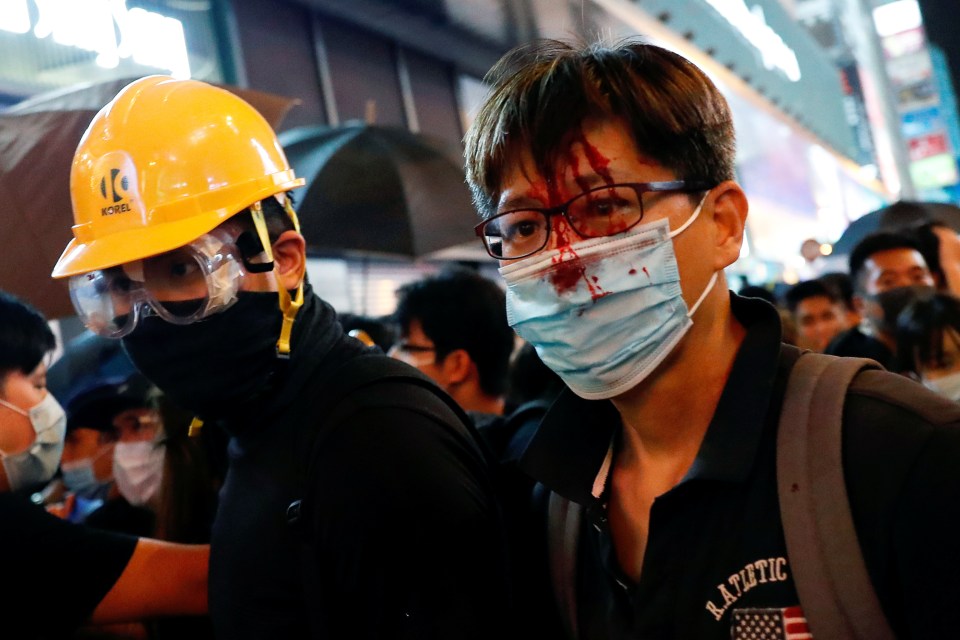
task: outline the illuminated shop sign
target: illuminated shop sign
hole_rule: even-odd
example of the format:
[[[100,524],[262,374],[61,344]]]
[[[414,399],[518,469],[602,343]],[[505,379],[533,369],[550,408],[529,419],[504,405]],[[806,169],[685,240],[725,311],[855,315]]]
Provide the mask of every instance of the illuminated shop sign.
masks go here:
[[[749,8],[743,0],[705,0],[726,20],[760,53],[764,66],[769,70],[777,69],[786,75],[789,80],[796,82],[802,79],[798,59],[795,53],[767,23],[762,7],[758,5]]]
[[[137,64],[168,71],[175,77],[190,78],[190,69],[182,22],[178,20],[139,8],[127,9],[126,0],[3,0],[0,16],[0,30],[18,34],[29,34],[38,39],[50,38],[59,45],[74,47],[96,53],[96,63],[105,68],[116,68],[121,59],[130,59]],[[33,21],[29,7],[31,3],[35,8]]]

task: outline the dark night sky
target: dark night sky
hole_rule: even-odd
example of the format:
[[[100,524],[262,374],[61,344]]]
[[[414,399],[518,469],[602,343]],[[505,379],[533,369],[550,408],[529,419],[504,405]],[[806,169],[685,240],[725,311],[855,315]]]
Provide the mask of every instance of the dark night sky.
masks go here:
[[[960,92],[960,34],[957,29],[960,24],[960,0],[918,0],[923,17],[925,28],[929,39],[943,49],[947,56],[955,92]]]

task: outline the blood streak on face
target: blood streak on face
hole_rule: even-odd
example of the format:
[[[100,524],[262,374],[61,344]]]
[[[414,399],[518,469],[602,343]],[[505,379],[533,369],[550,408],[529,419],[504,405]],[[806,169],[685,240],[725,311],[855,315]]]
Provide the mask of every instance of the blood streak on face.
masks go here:
[[[555,235],[558,254],[553,260],[555,266],[550,275],[551,282],[558,294],[574,290],[581,280],[585,283],[593,301],[608,295],[595,275],[589,279],[586,275],[586,266],[577,254],[571,242],[579,237],[562,216],[554,216],[552,223],[552,230]],[[610,161],[588,142],[581,130],[571,142],[565,155],[568,168],[581,191],[588,191],[592,184],[580,173],[580,158],[575,149],[575,144],[579,143],[592,170],[608,184],[614,184],[608,169]],[[555,180],[556,184],[563,184],[562,173],[558,172]]]
[[[587,140],[585,135],[581,130],[577,138],[577,142],[581,144],[583,151],[592,170],[604,180],[608,184],[613,184],[614,182],[609,171],[610,160],[602,154]]]

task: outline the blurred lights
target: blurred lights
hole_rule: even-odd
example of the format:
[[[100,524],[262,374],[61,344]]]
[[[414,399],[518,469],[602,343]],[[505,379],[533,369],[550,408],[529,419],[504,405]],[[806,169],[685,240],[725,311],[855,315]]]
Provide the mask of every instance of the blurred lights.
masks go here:
[[[96,63],[103,68],[116,68],[121,60],[129,58],[140,65],[168,71],[176,78],[190,78],[190,69],[182,23],[178,20],[138,8],[127,9],[125,0],[33,0],[39,14],[31,31],[37,39],[51,38],[57,44],[74,47],[97,53]],[[0,30],[26,35],[31,29],[27,0],[2,0],[0,11]]]
[[[18,34],[25,34],[29,32],[31,26],[29,13],[26,0],[7,0],[2,3],[2,8],[0,8],[0,30]]]
[[[916,0],[899,0],[873,9],[873,18],[876,30],[881,37],[885,37],[920,27],[922,23],[920,8]]]
[[[830,256],[833,252],[833,248],[831,244],[827,243],[822,243],[819,248],[820,254],[824,256]]]

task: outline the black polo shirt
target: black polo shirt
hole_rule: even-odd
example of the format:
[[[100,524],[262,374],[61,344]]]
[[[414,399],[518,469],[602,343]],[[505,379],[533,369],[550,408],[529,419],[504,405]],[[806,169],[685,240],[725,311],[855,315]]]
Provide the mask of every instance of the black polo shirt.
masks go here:
[[[552,407],[521,461],[525,471],[554,491],[587,507],[579,544],[576,591],[581,639],[664,638],[784,638],[807,630],[797,595],[780,521],[775,468],[775,437],[787,376],[798,352],[780,344],[779,315],[766,302],[732,296],[733,313],[747,331],[713,418],[691,469],[679,484],[655,500],[650,516],[648,540],[640,582],[635,584],[619,569],[605,513],[609,463],[619,439],[620,418],[610,401],[585,401],[566,391]],[[960,547],[952,539],[960,524],[960,408],[905,379],[883,371],[861,375],[849,393],[844,415],[844,464],[854,519],[870,575],[892,626],[901,638],[957,637],[951,606],[960,596]]]

